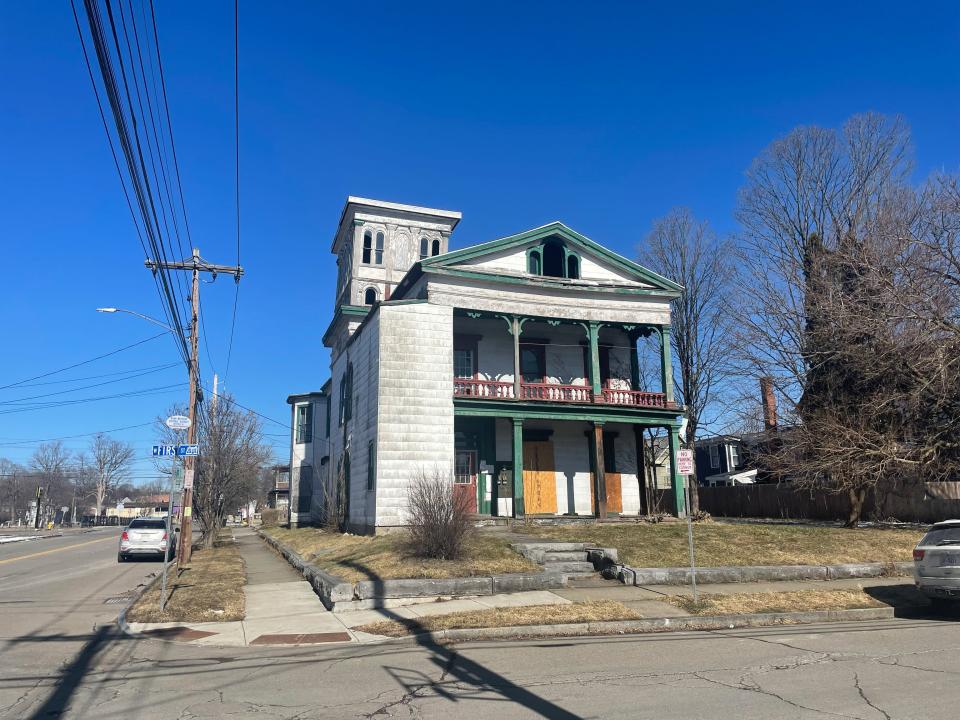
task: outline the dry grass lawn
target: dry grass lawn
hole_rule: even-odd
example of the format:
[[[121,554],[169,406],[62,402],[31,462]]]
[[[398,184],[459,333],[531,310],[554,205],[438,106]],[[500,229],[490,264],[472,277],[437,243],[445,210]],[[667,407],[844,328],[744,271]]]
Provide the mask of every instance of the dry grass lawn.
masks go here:
[[[694,615],[715,615],[765,613],[798,612],[824,610],[843,610],[861,608],[886,607],[886,604],[859,589],[854,590],[809,590],[788,592],[758,593],[715,594],[701,595],[696,605],[690,597],[676,596],[669,598],[670,603]]]
[[[505,627],[550,624],[558,624],[641,619],[640,614],[615,601],[593,601],[570,604],[496,608],[488,610],[462,612],[424,617],[413,620],[389,620],[360,626],[353,629],[368,633],[393,637],[400,637],[412,634],[452,629]]]
[[[791,565],[908,561],[921,533],[914,530],[868,528],[855,529],[767,524],[731,524],[707,521],[694,524],[696,558],[698,566]],[[618,549],[621,562],[634,567],[660,567],[683,566],[688,563],[685,523],[638,523],[617,525],[533,526],[524,528],[523,532],[539,537],[565,541],[584,541]]]
[[[423,578],[444,578],[538,571],[539,567],[513,551],[506,540],[476,533],[468,540],[466,556],[457,562],[419,558],[407,548],[407,535],[401,532],[375,536],[343,534],[315,528],[262,528],[263,531],[292,548],[305,559],[324,570],[349,582],[376,579]]]
[[[168,599],[163,614],[159,610],[161,584],[159,580],[128,611],[127,620],[131,622],[198,622],[243,620],[245,612],[245,599],[243,589],[245,582],[244,564],[229,530],[224,530],[212,549],[199,549],[194,551],[190,564],[178,578],[175,573],[175,566],[171,566],[167,581]]]

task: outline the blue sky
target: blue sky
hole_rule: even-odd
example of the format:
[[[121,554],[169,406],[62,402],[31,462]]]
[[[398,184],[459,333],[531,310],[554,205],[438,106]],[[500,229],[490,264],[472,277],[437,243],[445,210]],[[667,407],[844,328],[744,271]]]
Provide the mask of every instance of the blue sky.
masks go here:
[[[344,199],[349,194],[463,211],[451,248],[473,244],[558,219],[617,251],[632,257],[654,218],[685,204],[725,234],[737,230],[732,215],[744,170],[763,147],[799,124],[839,125],[854,112],[901,113],[913,128],[918,176],[960,167],[960,15],[952,3],[714,3],[667,9],[667,4],[497,3],[474,4],[256,3],[240,0],[242,263],[238,324],[227,387],[241,402],[285,423],[287,393],[319,388],[327,374],[327,355],[320,340],[331,314],[335,265],[328,248]],[[0,386],[95,356],[154,335],[153,326],[128,316],[96,314],[94,308],[109,304],[159,316],[162,311],[120,190],[85,69],[68,1],[0,4],[0,66],[5,102],[0,117],[0,280],[4,301]],[[171,110],[193,240],[213,262],[235,262],[233,134],[233,3],[159,0],[155,3]],[[0,389],[0,455],[25,462],[38,440],[145,423],[186,394],[182,389],[23,412],[10,401],[123,377]],[[233,287],[228,277],[202,288],[209,351],[200,355],[205,382],[225,368]],[[163,337],[43,382],[155,367],[177,360],[173,341]],[[185,380],[182,366],[60,396],[79,399],[173,385]],[[144,426],[116,433],[137,445],[145,478],[153,430]],[[267,422],[280,456],[285,455],[284,427]],[[65,443],[76,450],[88,441],[79,437]]]

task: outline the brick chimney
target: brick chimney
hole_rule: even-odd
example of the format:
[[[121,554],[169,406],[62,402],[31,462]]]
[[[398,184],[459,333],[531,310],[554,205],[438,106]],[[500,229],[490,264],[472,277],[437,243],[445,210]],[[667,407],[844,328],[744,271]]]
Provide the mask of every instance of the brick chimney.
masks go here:
[[[764,422],[764,429],[768,431],[776,429],[777,425],[777,411],[776,400],[773,387],[773,378],[768,376],[760,378],[760,385],[762,401]]]

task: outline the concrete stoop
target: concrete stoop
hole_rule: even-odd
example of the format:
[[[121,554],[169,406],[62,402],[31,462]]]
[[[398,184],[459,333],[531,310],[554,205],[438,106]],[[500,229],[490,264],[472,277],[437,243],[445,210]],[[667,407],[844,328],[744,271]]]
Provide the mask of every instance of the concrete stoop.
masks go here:
[[[565,573],[568,578],[587,576],[591,576],[596,572],[617,561],[617,550],[612,548],[598,548],[588,543],[566,542],[530,542],[512,544],[512,548],[528,559],[543,566],[547,572]]]
[[[303,559],[298,553],[283,543],[258,530],[258,534],[296,569],[311,585],[325,607],[334,613],[381,608],[401,607],[413,603],[422,603],[425,599],[440,600],[486,596],[507,593],[565,588],[570,578],[594,574],[594,565],[586,560],[561,560],[546,562],[536,561],[545,568],[540,573],[513,573],[501,575],[435,579],[395,579],[369,580],[351,583],[330,574]],[[563,552],[579,551],[586,558],[585,545],[576,543],[561,543]]]

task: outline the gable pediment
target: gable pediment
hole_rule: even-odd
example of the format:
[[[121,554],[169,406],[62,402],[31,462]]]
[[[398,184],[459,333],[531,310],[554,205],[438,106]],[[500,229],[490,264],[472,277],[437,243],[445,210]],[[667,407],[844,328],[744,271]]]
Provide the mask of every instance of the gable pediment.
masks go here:
[[[448,253],[421,261],[423,271],[478,274],[495,279],[499,276],[512,279],[521,278],[544,281],[561,280],[580,285],[620,286],[675,296],[683,290],[680,285],[611,251],[559,222],[555,222],[532,230]],[[543,266],[550,264],[549,252],[554,252],[554,262],[571,263],[568,277],[566,264],[558,276]],[[539,267],[541,272],[532,272]]]

